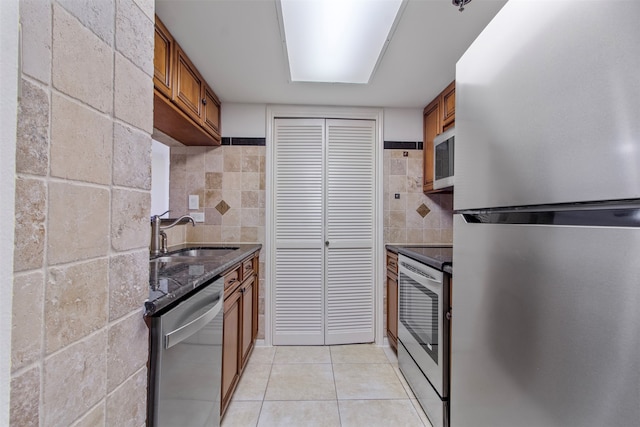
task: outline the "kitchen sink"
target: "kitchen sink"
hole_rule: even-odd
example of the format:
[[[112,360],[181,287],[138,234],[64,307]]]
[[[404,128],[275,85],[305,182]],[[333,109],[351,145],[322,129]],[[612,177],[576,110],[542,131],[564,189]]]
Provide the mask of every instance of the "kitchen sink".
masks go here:
[[[216,248],[213,247],[209,248],[185,249],[176,253],[175,256],[185,257],[217,257],[226,255],[240,248],[235,247],[222,247]]]
[[[204,248],[188,248],[172,253],[153,258],[149,261],[161,263],[180,262],[189,262],[194,260],[194,258],[208,258],[206,259],[218,258],[229,254],[239,249],[238,247],[208,247]]]

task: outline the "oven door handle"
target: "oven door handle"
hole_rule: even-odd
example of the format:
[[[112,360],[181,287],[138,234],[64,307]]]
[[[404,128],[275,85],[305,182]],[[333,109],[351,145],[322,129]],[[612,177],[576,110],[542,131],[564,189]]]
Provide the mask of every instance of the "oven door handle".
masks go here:
[[[165,349],[168,349],[184,340],[200,329],[205,325],[210,322],[218,315],[222,308],[223,300],[221,297],[216,304],[209,310],[197,318],[186,324],[172,331],[165,334]]]
[[[414,280],[428,280],[432,282],[438,283],[442,282],[441,276],[439,277],[435,277],[431,274],[423,269],[418,268],[412,265],[408,264],[404,262],[400,262],[400,269],[399,267],[400,272],[406,274],[406,275],[414,278]]]

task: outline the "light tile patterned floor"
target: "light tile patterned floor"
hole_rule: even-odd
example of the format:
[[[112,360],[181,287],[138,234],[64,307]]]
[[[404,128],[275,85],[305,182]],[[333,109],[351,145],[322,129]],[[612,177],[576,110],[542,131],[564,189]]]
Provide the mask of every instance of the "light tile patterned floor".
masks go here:
[[[222,421],[222,427],[269,427],[273,426],[294,427],[298,426],[355,427],[395,426],[412,427],[432,427],[399,370],[395,353],[389,348],[366,344],[361,345],[285,347],[255,347],[230,405]]]

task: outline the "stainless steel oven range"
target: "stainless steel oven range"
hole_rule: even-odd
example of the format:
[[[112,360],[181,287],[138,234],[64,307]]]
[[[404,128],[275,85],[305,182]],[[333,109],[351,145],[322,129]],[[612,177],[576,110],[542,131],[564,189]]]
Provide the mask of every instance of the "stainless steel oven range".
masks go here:
[[[450,291],[447,274],[400,254],[399,259],[399,292],[398,353],[399,367],[434,427],[449,427],[450,335]]]

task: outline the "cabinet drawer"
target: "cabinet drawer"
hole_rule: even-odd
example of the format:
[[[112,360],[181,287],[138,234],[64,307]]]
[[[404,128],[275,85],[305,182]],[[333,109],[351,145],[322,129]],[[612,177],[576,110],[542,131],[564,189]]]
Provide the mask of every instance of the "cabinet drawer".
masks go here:
[[[243,262],[243,267],[242,265],[243,271],[243,278],[245,279],[254,273],[254,258],[252,255],[252,257],[244,261]]]
[[[228,273],[224,277],[224,283],[225,297],[232,291],[235,286],[240,284],[241,280],[241,266],[239,266]]]
[[[397,254],[391,252],[387,252],[387,269],[397,275],[398,269],[398,258]]]

